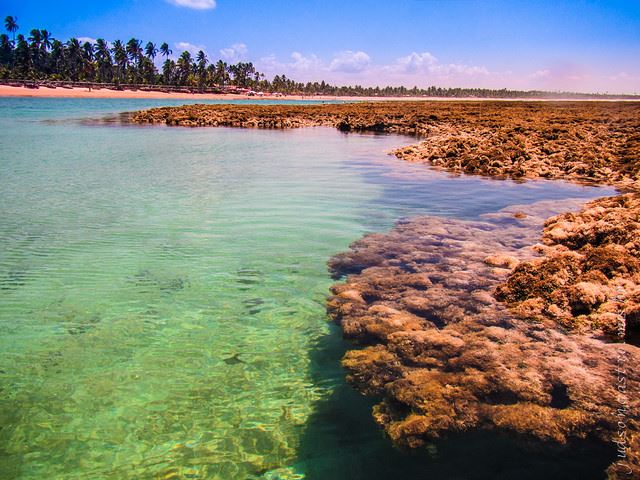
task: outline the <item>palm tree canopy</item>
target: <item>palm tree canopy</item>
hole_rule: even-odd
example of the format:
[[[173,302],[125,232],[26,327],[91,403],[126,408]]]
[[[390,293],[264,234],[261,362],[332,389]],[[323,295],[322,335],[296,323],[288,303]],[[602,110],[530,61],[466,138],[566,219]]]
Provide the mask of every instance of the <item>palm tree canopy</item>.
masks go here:
[[[172,50],[170,49],[168,44],[165,42],[163,42],[160,47],[160,51],[163,56],[167,57],[172,54]]]
[[[142,54],[142,43],[139,39],[131,38],[126,45],[126,51],[129,56],[132,60],[137,62]]]
[[[96,58],[98,61],[111,64],[112,59],[111,58],[111,52],[107,43],[104,39],[100,38],[96,40],[95,50]]]
[[[190,73],[192,65],[192,58],[190,52],[184,50],[176,63],[178,69],[181,73],[184,78]]]
[[[41,30],[41,43],[42,47],[46,50],[50,48],[51,48],[52,43],[52,36],[50,32],[46,30]]]
[[[19,27],[17,23],[17,17],[9,16],[8,15],[5,19],[5,27],[8,32],[13,33],[19,29]]]
[[[37,48],[40,48],[42,40],[41,30],[37,29],[32,29],[30,33],[30,35],[29,40],[32,45]]]
[[[82,46],[82,47],[84,58],[90,61],[93,61],[94,57],[94,47],[92,43],[88,41],[86,41]]]
[[[80,51],[81,47],[81,43],[76,37],[69,39],[66,44],[67,48],[68,49],[70,53],[74,53]]]
[[[119,40],[115,40],[113,44],[112,50],[115,60],[119,65],[125,65],[128,61],[126,50],[123,43]]]
[[[8,15],[5,19],[5,27],[7,31],[13,34],[13,41],[15,45],[15,33],[19,28],[18,24],[17,23],[17,17],[9,16]]]
[[[153,42],[149,41],[146,45],[145,48],[145,52],[148,58],[154,59],[157,54],[158,50]]]

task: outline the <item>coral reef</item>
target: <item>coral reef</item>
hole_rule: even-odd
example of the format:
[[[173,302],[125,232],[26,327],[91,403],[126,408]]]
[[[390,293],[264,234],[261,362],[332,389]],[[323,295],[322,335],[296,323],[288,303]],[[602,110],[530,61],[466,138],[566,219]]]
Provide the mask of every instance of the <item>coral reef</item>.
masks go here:
[[[330,315],[342,326],[345,336],[362,346],[347,353],[343,360],[350,382],[363,393],[383,398],[374,410],[374,417],[396,444],[415,448],[448,433],[482,428],[503,430],[527,438],[562,443],[586,437],[615,442],[619,434],[620,411],[624,412],[626,463],[610,467],[612,477],[630,468],[639,474],[638,441],[640,394],[640,376],[635,367],[640,359],[640,349],[630,345],[604,342],[589,335],[566,334],[545,317],[533,322],[514,313],[492,295],[496,286],[506,281],[513,266],[517,271],[534,260],[535,250],[529,246],[536,241],[550,204],[542,201],[523,216],[510,209],[481,222],[466,222],[425,216],[399,223],[390,233],[369,235],[353,244],[350,251],[333,257],[329,266],[335,277],[348,274],[346,282],[334,286],[328,306]],[[621,356],[624,356],[624,396],[620,390]]]
[[[601,333],[614,338],[621,337],[634,344],[640,327],[640,194],[627,194],[621,196],[601,199],[591,202],[579,213],[566,213],[553,217],[546,221],[542,239],[543,244],[537,247],[544,256],[518,265],[509,278],[496,288],[496,297],[514,307],[513,312],[522,317],[537,320],[548,318],[566,328],[584,332]]]

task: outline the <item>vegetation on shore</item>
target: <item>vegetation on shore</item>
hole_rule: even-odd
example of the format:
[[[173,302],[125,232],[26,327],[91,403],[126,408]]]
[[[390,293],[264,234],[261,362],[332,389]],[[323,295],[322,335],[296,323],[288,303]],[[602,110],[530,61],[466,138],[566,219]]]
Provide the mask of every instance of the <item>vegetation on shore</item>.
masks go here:
[[[134,37],[126,41],[116,40],[112,42],[99,38],[94,42],[71,38],[66,41],[56,40],[48,30],[32,29],[28,36],[17,34],[19,27],[16,17],[6,16],[5,27],[8,34],[0,34],[0,80],[61,81],[140,86],[146,85],[187,87],[195,91],[215,90],[224,91],[229,87],[287,94],[348,96],[408,96],[482,98],[584,98],[603,99],[640,97],[628,95],[588,94],[568,92],[523,91],[502,89],[429,87],[425,88],[399,86],[365,87],[360,85],[348,86],[331,85],[323,80],[319,82],[298,82],[282,74],[269,79],[250,61],[228,64],[222,60],[212,61],[202,49],[194,55],[184,50],[175,61],[170,46],[165,41],[159,45],[151,41],[145,42]],[[156,61],[162,61],[159,68]]]

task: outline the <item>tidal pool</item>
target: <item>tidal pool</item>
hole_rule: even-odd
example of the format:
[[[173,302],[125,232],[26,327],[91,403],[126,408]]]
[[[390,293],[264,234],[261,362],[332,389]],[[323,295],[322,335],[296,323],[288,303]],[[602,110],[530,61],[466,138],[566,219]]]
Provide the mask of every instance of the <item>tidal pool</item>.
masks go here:
[[[326,321],[325,301],[331,281],[326,266],[327,259],[367,232],[388,230],[399,217],[427,214],[471,219],[506,206],[547,199],[588,198],[612,194],[614,190],[548,182],[517,183],[470,177],[456,177],[399,161],[385,153],[413,140],[400,136],[343,134],[326,128],[274,131],[227,129],[194,129],[96,124],[82,120],[170,102],[140,100],[0,99],[0,430],[0,479],[196,479],[393,478],[394,474],[412,474],[414,478],[479,478],[476,457],[459,477],[452,474],[465,463],[447,461],[486,442],[476,436],[448,444],[430,458],[396,452],[382,436],[370,416],[371,403],[347,387],[338,361],[345,347],[338,330]],[[526,470],[527,454],[516,451],[506,463],[496,460],[482,471]],[[583,465],[584,459],[578,448],[563,456],[566,465]],[[555,456],[540,460],[554,466]]]

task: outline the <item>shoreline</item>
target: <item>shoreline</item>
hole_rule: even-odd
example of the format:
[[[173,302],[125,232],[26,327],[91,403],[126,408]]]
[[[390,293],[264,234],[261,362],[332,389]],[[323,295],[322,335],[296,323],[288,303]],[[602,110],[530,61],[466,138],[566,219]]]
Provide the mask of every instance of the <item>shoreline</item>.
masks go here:
[[[243,94],[222,94],[188,93],[129,90],[91,89],[78,87],[66,88],[61,87],[53,88],[41,86],[36,89],[5,85],[0,85],[0,98],[4,97],[11,98],[17,97],[30,98],[80,98],[87,99],[91,98],[114,99],[155,99],[178,100],[249,100],[256,103],[265,102],[299,101],[314,102],[403,102],[411,101],[418,102],[449,102],[453,101],[468,102],[610,102],[640,102],[640,99],[574,99],[564,98],[554,99],[536,98],[532,99],[524,98],[454,98],[432,97],[378,97],[317,95],[313,96],[297,95],[288,95],[280,97],[270,96],[250,96]]]

